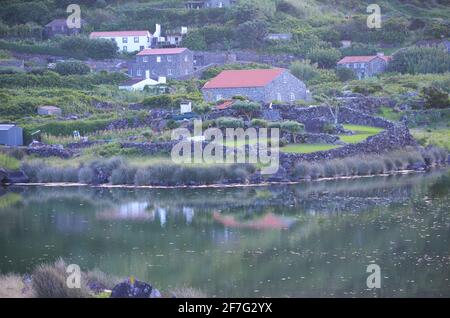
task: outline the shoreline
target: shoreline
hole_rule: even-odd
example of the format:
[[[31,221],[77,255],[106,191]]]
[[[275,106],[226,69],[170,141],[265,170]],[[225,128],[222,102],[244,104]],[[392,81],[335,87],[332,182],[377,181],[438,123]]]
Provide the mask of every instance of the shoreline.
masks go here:
[[[29,186],[56,187],[80,187],[101,188],[112,189],[116,188],[121,189],[187,189],[210,188],[231,188],[254,187],[264,187],[274,185],[291,185],[300,184],[306,182],[328,181],[335,180],[346,180],[376,177],[385,177],[399,175],[406,175],[416,173],[426,173],[431,170],[435,169],[444,168],[441,166],[426,170],[401,170],[394,172],[381,174],[367,175],[363,175],[332,177],[312,179],[302,179],[298,181],[289,181],[252,183],[246,184],[241,183],[223,184],[197,185],[176,185],[172,186],[156,185],[129,185],[125,184],[121,185],[103,184],[96,185],[92,184],[60,182],[50,183],[41,183],[37,182],[31,183],[6,183],[3,185],[7,187],[14,186],[24,187]]]

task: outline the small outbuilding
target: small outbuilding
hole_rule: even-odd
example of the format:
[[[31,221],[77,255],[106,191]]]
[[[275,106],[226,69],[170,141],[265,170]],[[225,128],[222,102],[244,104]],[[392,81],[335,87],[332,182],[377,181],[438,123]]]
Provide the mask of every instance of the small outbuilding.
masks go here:
[[[22,146],[23,144],[23,132],[22,128],[14,124],[0,124],[0,144],[8,146]]]
[[[37,111],[38,113],[38,115],[53,115],[60,116],[62,115],[62,111],[59,107],[55,106],[50,106],[44,105],[46,106],[39,106]]]

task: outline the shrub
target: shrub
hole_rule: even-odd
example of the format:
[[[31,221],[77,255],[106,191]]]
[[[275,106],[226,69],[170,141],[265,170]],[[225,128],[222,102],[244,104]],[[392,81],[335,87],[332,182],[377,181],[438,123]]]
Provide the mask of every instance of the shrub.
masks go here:
[[[337,172],[335,168],[335,163],[331,162],[325,162],[323,165],[324,177],[331,178],[331,177],[335,177],[337,174]]]
[[[42,161],[33,161],[29,162],[23,162],[21,165],[21,169],[29,179],[31,183],[32,182],[38,182],[37,174],[42,167],[43,165]]]
[[[135,175],[134,183],[138,186],[149,185],[151,184],[151,178],[152,176],[150,170],[145,168],[140,168],[142,169],[138,169]]]
[[[316,78],[320,76],[320,74],[318,70],[317,69],[317,64],[311,64],[310,60],[306,60],[301,62],[299,61],[295,61],[291,64],[289,69],[292,74],[299,79],[307,83],[308,83]]]
[[[73,167],[66,167],[68,168],[64,168],[62,172],[62,179],[61,181],[65,182],[69,182],[76,183],[79,181],[78,174],[78,169]]]
[[[268,122],[267,121],[263,119],[256,118],[251,120],[251,126],[256,127],[267,127]]]
[[[259,103],[251,102],[237,101],[232,105],[232,109],[236,110],[237,111],[241,114],[245,116],[248,121],[254,115],[256,111],[260,110],[261,107]]]
[[[18,170],[20,166],[20,161],[17,159],[13,157],[6,154],[0,153],[0,168],[6,169],[9,170]]]
[[[336,64],[341,57],[341,54],[339,50],[333,48],[331,49],[315,49],[310,52],[307,56],[312,62],[317,63],[317,65],[321,68],[334,68]]]
[[[353,158],[346,158],[342,161],[345,166],[347,173],[347,175],[353,176],[358,174],[358,170],[357,161]]]
[[[324,171],[322,166],[318,164],[311,164],[310,169],[309,176],[310,174],[311,179],[315,179],[320,178],[324,176]]]
[[[95,172],[89,167],[82,167],[79,171],[78,176],[79,182],[87,184],[92,184],[95,179]]]
[[[111,178],[111,183],[115,185],[128,184],[134,184],[137,169],[133,167],[129,167],[122,165],[112,171]]]
[[[437,108],[446,108],[450,107],[450,103],[449,94],[445,92],[439,88],[434,86],[429,86],[431,87],[424,87],[422,90],[422,95],[424,96],[425,102],[425,107],[430,109]]]
[[[415,74],[436,73],[444,73],[450,71],[450,56],[443,47],[412,47],[398,52],[395,57],[389,65],[389,69],[395,72]]]
[[[38,172],[37,174],[37,178],[38,182],[48,183],[53,182],[61,182],[62,180],[62,170],[59,168],[47,166],[46,167],[42,167]]]
[[[69,61],[65,62],[60,62],[56,64],[55,70],[58,74],[63,75],[84,75],[89,73],[90,69],[88,65],[82,62],[76,61]]]
[[[369,175],[371,170],[370,171],[370,167],[368,164],[364,159],[360,159],[357,164],[357,175],[361,176],[365,175]]]
[[[381,158],[376,158],[374,159],[369,161],[368,163],[370,167],[370,174],[374,175],[381,174],[385,172],[385,170],[382,160],[381,162]]]
[[[395,170],[395,165],[394,161],[390,158],[386,157],[384,158],[383,159],[383,163],[385,167],[386,171],[387,172],[391,172]]]
[[[356,75],[354,71],[352,69],[345,67],[338,67],[336,71],[336,74],[339,80],[343,82],[345,82],[356,79]]]
[[[281,129],[292,133],[299,133],[303,131],[304,129],[304,125],[295,121],[291,121],[287,120],[289,121],[283,121],[281,124]]]
[[[215,120],[215,122],[217,127],[222,128],[240,128],[244,127],[244,124],[242,120],[237,118],[231,117],[220,117]]]

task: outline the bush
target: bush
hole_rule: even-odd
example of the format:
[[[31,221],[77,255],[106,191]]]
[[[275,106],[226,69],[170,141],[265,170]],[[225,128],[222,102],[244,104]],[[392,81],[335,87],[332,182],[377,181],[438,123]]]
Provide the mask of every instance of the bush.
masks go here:
[[[89,167],[83,167],[79,170],[78,177],[80,183],[88,184],[92,184],[95,179],[95,172]]]
[[[281,124],[281,129],[292,133],[299,133],[303,131],[304,129],[304,125],[295,121],[291,121],[287,120],[288,121],[283,121]]]
[[[336,70],[336,74],[340,81],[345,82],[356,79],[356,75],[354,71],[352,69],[345,67],[338,67]]]
[[[301,62],[299,61],[294,61],[290,66],[290,71],[294,76],[303,81],[306,83],[309,83],[313,80],[320,76],[320,74],[318,70],[317,69],[317,64],[311,64],[310,60],[306,60]]]
[[[242,115],[243,115],[249,120],[257,111],[261,109],[261,105],[259,103],[253,102],[249,102],[237,101],[232,105],[232,109],[236,110],[237,111]]]
[[[431,87],[424,87],[422,90],[422,95],[424,96],[425,102],[425,107],[430,109],[437,108],[446,108],[450,107],[450,103],[449,94],[445,92],[439,88],[434,86],[429,86]]]
[[[112,171],[111,178],[111,182],[114,186],[115,185],[134,184],[136,175],[137,169],[133,167],[129,167],[122,165]]]
[[[389,65],[389,70],[396,72],[414,74],[437,73],[444,73],[450,71],[450,56],[444,47],[414,47],[399,51]]]
[[[251,126],[254,127],[267,127],[268,123],[267,121],[263,119],[256,118],[251,120]]]
[[[6,154],[0,153],[0,168],[2,168],[8,170],[18,170],[20,166],[20,161],[17,159]]]
[[[220,117],[215,120],[215,122],[217,127],[220,128],[240,128],[244,127],[244,124],[242,120],[237,118],[231,117]]]
[[[317,63],[317,65],[321,68],[334,68],[341,57],[341,54],[339,50],[335,49],[314,49],[307,55],[308,59],[310,59],[313,63]]]
[[[84,75],[89,73],[90,69],[88,65],[82,62],[76,61],[70,61],[66,62],[60,62],[56,64],[55,70],[58,74],[63,75]]]

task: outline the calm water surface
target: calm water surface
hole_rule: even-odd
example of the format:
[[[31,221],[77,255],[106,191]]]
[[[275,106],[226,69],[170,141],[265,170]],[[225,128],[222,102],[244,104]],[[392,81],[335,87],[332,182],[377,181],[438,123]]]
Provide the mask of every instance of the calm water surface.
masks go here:
[[[190,286],[200,289],[208,295],[225,297],[254,296],[308,297],[359,296],[367,297],[450,296],[450,174],[449,170],[413,175],[313,182],[290,186],[253,187],[230,189],[109,189],[28,187],[0,189],[0,272],[28,273],[36,264],[62,257],[68,262],[78,264],[84,269],[96,268],[120,276],[134,275],[163,291],[176,286]],[[372,262],[381,267],[381,288],[376,291],[367,290],[366,269]]]

